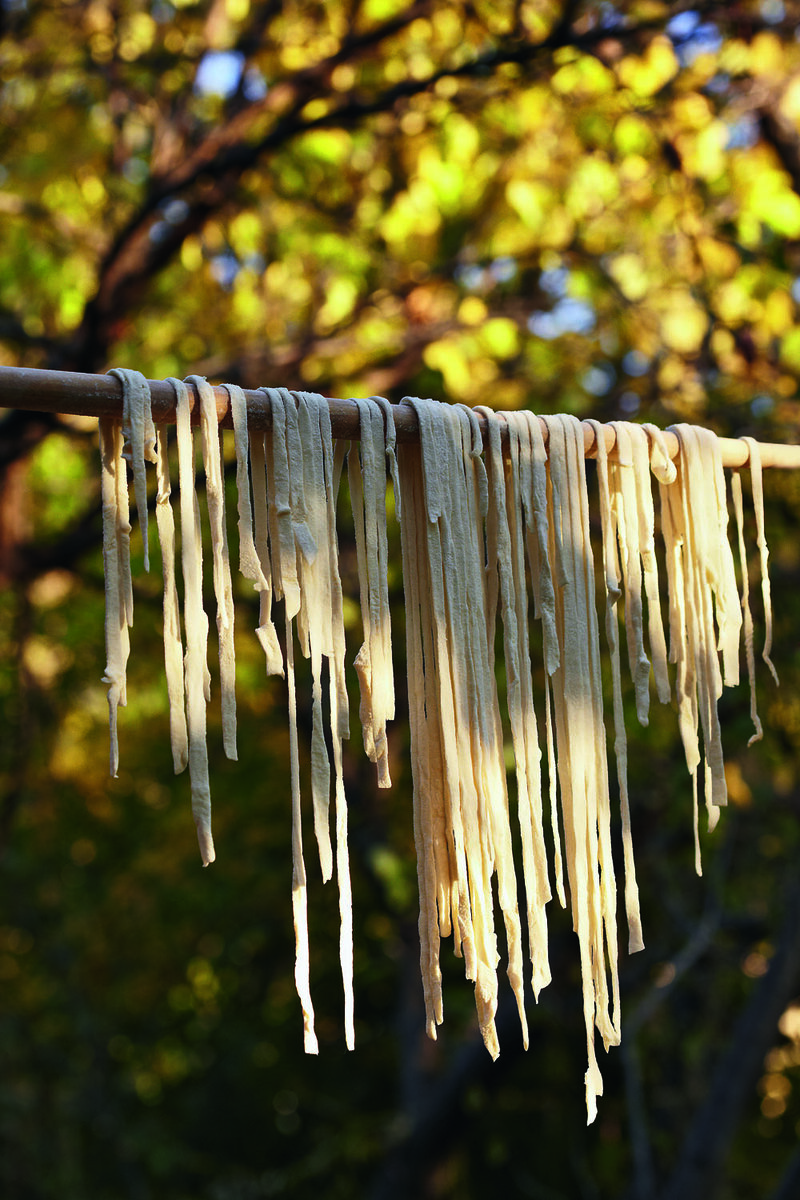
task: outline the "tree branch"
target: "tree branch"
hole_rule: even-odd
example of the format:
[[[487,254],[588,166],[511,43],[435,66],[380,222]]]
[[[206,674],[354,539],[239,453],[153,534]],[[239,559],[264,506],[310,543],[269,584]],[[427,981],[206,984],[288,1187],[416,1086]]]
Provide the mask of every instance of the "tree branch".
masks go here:
[[[800,886],[795,885],[789,889],[784,909],[786,919],[777,951],[766,974],[759,983],[735,1027],[728,1049],[716,1069],[705,1101],[694,1115],[676,1167],[662,1195],[662,1200],[707,1200],[714,1192],[714,1182],[728,1153],[742,1114],[773,1038],[779,1017],[794,993],[800,976]]]

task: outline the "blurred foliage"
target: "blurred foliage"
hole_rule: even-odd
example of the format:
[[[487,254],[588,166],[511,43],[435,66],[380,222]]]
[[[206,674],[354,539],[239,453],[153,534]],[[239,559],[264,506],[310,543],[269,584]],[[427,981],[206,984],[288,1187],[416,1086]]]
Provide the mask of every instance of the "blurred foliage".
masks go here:
[[[293,984],[285,698],[279,681],[264,681],[251,596],[241,592],[238,641],[240,762],[221,761],[217,710],[209,721],[218,863],[200,871],[185,779],[170,775],[157,579],[137,574],[137,609],[119,780],[107,780],[97,453],[91,421],[13,414],[0,425],[0,729],[0,1145],[0,1191],[10,1199],[248,1200],[263,1196],[474,1197],[488,1192],[548,1200],[669,1195],[693,1129],[711,1128],[704,1105],[719,1082],[744,1089],[717,1170],[681,1195],[760,1200],[779,1186],[800,1131],[800,1027],[790,1002],[800,978],[785,985],[780,1029],[761,991],[791,937],[781,931],[800,848],[799,476],[766,479],[781,691],[758,675],[765,741],[747,751],[749,701],[742,687],[722,699],[731,804],[713,838],[704,836],[705,878],[692,876],[691,797],[672,711],[654,712],[648,731],[631,730],[631,784],[647,951],[624,964],[624,1045],[603,1064],[607,1087],[596,1126],[584,1130],[578,967],[568,918],[552,911],[553,982],[532,1012],[532,1052],[523,1056],[510,1018],[496,1066],[476,1044],[471,992],[446,951],[446,1021],[436,1045],[423,1038],[405,704],[392,735],[392,792],[378,793],[354,731],[347,762],[355,907],[357,1050],[347,1056],[342,1039],[335,897],[311,877],[312,982],[322,1054],[306,1060]],[[121,363],[157,377],[194,371],[247,385],[286,385],[340,395],[413,394],[614,419],[690,420],[768,440],[798,441],[800,350],[800,6],[793,0],[734,0],[728,3],[332,0],[2,1],[0,21],[0,356],[6,364],[100,371]],[[358,643],[354,553],[345,507],[341,549],[353,655]],[[761,1013],[756,1068],[745,1066],[755,1035],[733,1044],[741,1071],[724,1064],[742,1012]],[[401,580],[394,567],[396,676],[403,677]],[[301,675],[301,714],[311,684]]]

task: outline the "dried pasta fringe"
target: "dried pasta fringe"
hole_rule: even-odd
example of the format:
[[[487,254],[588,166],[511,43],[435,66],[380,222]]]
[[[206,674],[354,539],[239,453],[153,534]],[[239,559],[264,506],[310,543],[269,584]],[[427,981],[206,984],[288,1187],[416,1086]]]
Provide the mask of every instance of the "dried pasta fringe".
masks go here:
[[[484,450],[476,411],[408,397],[419,419],[420,440],[397,448],[391,406],[379,397],[359,400],[360,446],[333,445],[327,401],[315,394],[264,388],[273,412],[270,432],[249,435],[244,392],[227,384],[234,429],[240,572],[259,594],[258,636],[268,674],[285,674],[289,696],[295,973],[307,1052],[318,1052],[311,990],[294,651],[295,634],[312,672],[311,786],[315,834],[323,879],[337,875],[346,1043],[354,1044],[352,909],[342,751],[349,729],[343,610],[336,526],[337,493],[346,456],[353,512],[364,636],[356,661],[364,744],[382,786],[390,786],[386,730],[395,708],[388,592],[387,473],[400,526],[405,597],[414,830],[420,897],[420,958],[428,1035],[434,1037],[443,1017],[440,942],[449,935],[474,987],[479,1026],[489,1053],[497,1055],[498,952],[493,887],[503,916],[509,975],[527,1045],[522,938],[494,654],[496,622],[502,624],[507,702],[515,768],[532,989],[536,997],[549,980],[546,909],[551,893],[529,623],[529,590],[542,631],[545,735],[555,893],[566,907],[568,888],[580,955],[588,1063],[585,1080],[588,1117],[592,1121],[603,1085],[595,1050],[595,1030],[607,1048],[620,1040],[615,883],[594,570],[581,424],[570,416],[547,416],[548,450],[535,414],[479,411],[488,428]],[[740,476],[731,478],[742,582],[738,590],[729,540],[726,487],[716,437],[692,426],[676,426],[681,452],[675,465],[657,428],[614,423],[618,453],[609,460],[599,424],[595,426],[606,604],[605,626],[611,661],[615,751],[620,801],[629,953],[644,947],[633,850],[620,662],[618,601],[622,601],[638,719],[647,724],[651,662],[658,700],[670,699],[668,660],[674,664],[679,727],[692,783],[697,871],[701,872],[697,772],[702,762],[710,828],[726,798],[717,702],[724,684],[736,683],[743,625],[755,741],[762,731],[756,707],[754,653]],[[190,388],[175,378],[185,641],[184,657],[175,566],[175,533],[166,439],[153,426],[147,381],[138,372],[120,370],[124,420],[101,419],[100,432],[111,773],[118,769],[117,710],[126,700],[126,669],[133,612],[126,458],[130,462],[148,567],[146,462],[157,465],[156,517],[162,558],[165,659],[174,768],[189,767],[193,810],[204,866],[214,860],[206,736],[208,618],[203,608],[201,518],[195,488]],[[213,390],[202,377],[191,376],[198,395],[219,639],[224,749],[236,757],[232,583],[226,530],[222,447]],[[763,657],[771,671],[772,619],[759,447],[748,441],[766,628]],[[661,621],[651,472],[657,479],[668,592],[669,653]],[[272,617],[273,600],[284,601],[283,650]],[[329,732],[324,731],[323,660],[327,660]],[[332,752],[335,850],[331,838],[329,745]]]

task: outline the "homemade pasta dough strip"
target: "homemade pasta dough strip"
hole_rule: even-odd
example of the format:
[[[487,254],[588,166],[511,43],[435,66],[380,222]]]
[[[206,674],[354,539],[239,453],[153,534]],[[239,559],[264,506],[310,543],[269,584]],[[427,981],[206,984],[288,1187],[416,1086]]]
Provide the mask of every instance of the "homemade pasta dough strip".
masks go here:
[[[610,808],[604,755],[605,737],[602,719],[593,574],[589,541],[583,439],[580,423],[570,417],[548,417],[553,552],[561,540],[562,582],[557,589],[557,622],[561,638],[561,664],[553,676],[560,784],[573,915],[580,951],[588,1063],[585,1082],[589,1122],[596,1116],[596,1100],[603,1090],[594,1047],[594,1028],[596,1024],[607,1046],[619,1041],[617,1005],[618,990],[615,956],[614,888],[608,829]],[[608,1013],[607,953],[612,981],[615,1014]]]
[[[314,1012],[310,989],[310,962],[307,907],[307,883],[303,851],[296,698],[292,621],[285,609],[286,660],[290,737],[290,760],[292,807],[292,904],[295,939],[295,983],[302,1010],[305,1054],[318,1054],[318,1044],[314,1027]]]
[[[435,1041],[437,1025],[443,1020],[441,973],[439,962],[440,937],[451,933],[452,889],[456,882],[451,878],[448,850],[450,839],[446,815],[439,710],[433,699],[434,660],[431,651],[429,564],[424,549],[424,526],[427,519],[424,506],[421,452],[418,443],[398,447],[398,467],[404,499],[401,541],[405,598],[409,717],[411,741],[414,829],[420,903],[419,926],[421,971],[426,1014],[426,1033]]]
[[[170,739],[175,774],[182,772],[188,764],[188,734],[186,720],[183,647],[181,635],[179,602],[175,573],[175,527],[171,501],[171,490],[166,433],[159,429],[157,433],[156,451],[158,488],[156,500],[156,517],[162,561],[163,581],[163,611],[165,667],[169,705]]]
[[[635,693],[637,717],[641,725],[648,725],[650,663],[644,649],[643,606],[642,601],[642,559],[641,554],[639,497],[637,493],[631,431],[631,427],[625,422],[610,422],[616,434],[617,455],[610,468],[610,478],[612,509],[615,515],[624,587],[625,619],[629,665]]]
[[[718,657],[722,654],[725,683],[738,681],[738,643],[741,631],[742,613],[727,533],[728,520],[724,478],[717,439],[710,431],[683,424],[672,428],[680,442],[676,479],[671,484],[660,483],[662,502],[662,528],[665,542],[669,584],[671,657],[678,667],[676,690],[680,728],[688,768],[693,778],[693,797],[697,797],[696,774],[699,764],[698,721],[703,731],[707,809],[710,829],[715,824],[719,809],[727,800],[717,702],[722,691],[723,675]],[[696,869],[701,872],[699,836],[695,841]]]
[[[750,713],[754,728],[754,732],[748,742],[748,746],[763,738],[763,728],[757,712],[754,643],[754,630],[749,598],[749,575],[747,557],[744,539],[744,519],[741,477],[739,471],[733,471],[731,479],[731,487],[736,521],[741,575],[741,600],[743,613],[745,649],[748,678],[750,690]]]
[[[253,539],[261,573],[254,581],[257,587],[263,579],[264,586],[259,589],[259,623],[255,632],[265,654],[267,675],[284,675],[283,657],[272,615],[272,569],[269,546],[269,523],[266,469],[266,452],[265,439],[273,435],[260,433],[249,439],[250,474],[253,492]]]
[[[459,780],[456,723],[450,660],[451,655],[444,586],[441,532],[438,524],[443,506],[440,490],[440,472],[445,476],[451,466],[447,443],[438,446],[436,429],[423,401],[414,402],[420,423],[422,451],[423,525],[423,543],[426,549],[430,584],[427,602],[430,608],[431,647],[426,659],[436,664],[432,682],[436,696],[431,698],[437,707],[440,726],[443,783],[448,826],[448,845],[452,853],[451,871],[453,882],[451,889],[451,908],[456,952],[464,955],[466,977],[474,981],[478,973],[472,917],[469,901],[468,877]],[[430,449],[425,453],[426,441]]]
[[[504,922],[508,952],[507,974],[516,999],[524,1046],[529,1045],[524,1000],[524,974],[521,925],[518,906],[516,870],[514,862],[503,746],[503,735],[494,665],[494,624],[487,621],[488,612],[483,528],[486,520],[492,513],[486,468],[482,458],[482,435],[476,412],[459,404],[453,411],[461,426],[462,459],[466,485],[465,522],[469,531],[471,575],[474,582],[470,595],[480,594],[484,600],[481,606],[469,605],[467,611],[476,670],[476,708],[482,722],[493,729],[493,734],[478,737],[474,742],[473,757],[480,764],[479,787],[480,819],[485,822],[488,818],[491,840],[487,860],[490,896],[492,869],[496,875],[498,899]],[[498,514],[498,526],[506,519],[503,465],[500,461],[501,485],[497,495],[501,508]],[[519,646],[519,634],[515,622],[511,637]],[[537,976],[537,991],[543,985]],[[499,450],[499,425],[496,444]]]
[[[140,372],[125,368],[112,368],[108,373],[120,380],[123,390],[123,405],[122,430],[124,442],[122,454],[132,465],[138,517],[143,541],[143,559],[145,571],[149,571],[148,520],[147,499],[146,462],[156,463],[156,435],[151,413],[151,399],[149,385],[146,379]]]
[[[508,429],[510,459],[506,469],[501,448],[501,419],[484,407],[477,408],[487,420],[489,434],[487,456],[489,495],[489,518],[487,530],[488,567],[490,574],[490,595],[498,580],[503,625],[508,705],[516,765],[518,814],[521,834],[533,992],[535,996],[550,982],[545,906],[551,897],[543,830],[539,745],[530,664],[522,500],[520,492],[520,429],[514,413],[504,414]],[[522,430],[530,458],[527,422]],[[489,638],[492,643],[494,622],[490,621]]]
[[[207,664],[208,619],[202,603],[202,544],[200,512],[195,489],[195,456],[190,420],[190,396],[186,384],[177,379],[169,379],[176,394],[176,418],[180,498],[182,570],[184,583],[184,617],[186,640],[186,651],[184,663],[188,736],[188,756],[193,812],[203,864],[207,866],[214,861],[215,854],[211,829],[211,808],[206,737],[206,706],[210,693],[210,677]]]
[[[213,579],[217,611],[216,621],[218,632],[222,731],[224,752],[229,759],[237,760],[236,733],[235,665],[234,636],[234,611],[225,514],[224,473],[221,450],[221,432],[219,428],[214,390],[204,377],[193,375],[188,377],[186,382],[194,385],[199,397],[200,419],[203,460],[206,477],[206,495],[211,536]]]
[[[369,399],[358,399],[361,432],[360,455],[358,446],[351,446],[348,458],[348,472],[354,520],[364,640],[355,661],[361,695],[360,714],[365,750],[370,760],[377,764],[379,787],[390,787],[386,725],[394,715],[394,693],[392,673],[390,619],[387,578],[388,562],[386,519],[386,448],[383,415],[376,401]]]
[[[341,471],[333,445],[328,402],[321,401],[317,409],[323,456],[327,527],[326,549],[329,558],[332,641],[332,654],[329,660],[329,703],[335,786],[336,869],[339,897],[340,930],[339,951],[343,985],[345,1036],[348,1049],[354,1049],[353,936],[352,893],[349,863],[348,836],[348,815],[342,756],[342,740],[349,737],[349,703],[345,675],[345,643],[342,588],[339,567],[336,508]]]
[[[322,658],[333,654],[333,636],[331,618],[331,601],[330,556],[323,551],[329,539],[322,444],[318,404],[328,404],[315,394],[296,393],[296,404],[290,393],[285,404],[288,417],[294,409],[297,415],[299,458],[290,439],[290,467],[292,476],[301,472],[303,480],[303,505],[309,535],[315,549],[310,558],[304,552],[300,560],[301,586],[301,605],[298,622],[302,652],[311,659],[312,683],[311,782],[315,833],[323,881],[327,882],[333,874],[333,854],[330,833],[330,763],[325,741],[322,696]]]
[[[595,431],[597,472],[603,544],[606,594],[605,626],[612,672],[612,685],[615,738],[614,744],[620,800],[625,887],[625,902],[628,931],[628,952],[633,953],[644,949],[638,888],[632,838],[627,772],[627,742],[622,695],[618,619],[615,607],[621,592],[616,530],[611,503],[607,451],[602,424],[590,418],[589,423]]]
[[[499,783],[492,755],[497,755],[495,718],[491,706],[491,693],[480,655],[487,656],[483,554],[476,558],[477,537],[470,514],[481,509],[481,485],[472,463],[472,431],[469,417],[444,405],[407,399],[418,412],[427,521],[427,556],[430,570],[432,610],[445,793],[457,884],[456,917],[466,976],[475,982],[476,1009],[484,1041],[493,1057],[499,1052],[494,1021],[497,1001],[497,954],[493,923],[490,880],[495,860],[495,835],[490,795]]]
[[[655,546],[655,517],[650,473],[650,449],[647,432],[640,426],[629,424],[628,431],[630,436],[639,523],[638,542],[648,614],[648,639],[657,696],[662,705],[668,703],[671,695],[667,661],[667,653],[660,602],[658,574]]]
[[[768,569],[768,548],[765,536],[764,509],[761,455],[758,443],[751,437],[741,438],[748,446],[754,509],[757,534],[757,543],[760,556],[763,604],[765,616],[765,638],[762,656],[777,685],[779,680],[775,667],[770,657],[772,642],[772,611],[770,583]]]
[[[277,389],[261,389],[268,393],[272,415],[272,437],[268,445],[268,481],[271,485],[269,512],[274,517],[271,540],[276,598],[284,598],[285,628],[285,656],[288,699],[292,827],[292,904],[295,939],[295,985],[302,1007],[305,1053],[318,1053],[318,1045],[314,1029],[314,1014],[310,991],[310,972],[307,903],[307,882],[303,851],[299,751],[292,619],[300,612],[301,590],[297,572],[297,554],[293,515],[300,485],[292,481],[292,473],[299,467],[302,471],[302,457],[296,452],[290,453],[287,431],[290,411],[296,412],[294,400],[289,394]]]
[[[594,769],[592,783],[596,793],[594,807],[597,817],[597,843],[602,926],[598,931],[599,950],[594,965],[603,1006],[598,1024],[606,1048],[620,1043],[620,1001],[618,968],[617,901],[615,874],[611,844],[611,813],[606,746],[606,734],[603,717],[603,691],[600,662],[599,622],[596,609],[594,560],[591,539],[588,493],[586,479],[583,431],[580,421],[571,420],[575,472],[581,484],[578,493],[580,504],[579,518],[583,553],[591,691],[593,704],[594,740]],[[611,984],[612,1015],[608,1015],[606,960]],[[592,848],[594,852],[594,832],[592,828]]]
[[[110,774],[115,778],[118,773],[119,756],[118,745],[118,707],[125,704],[125,672],[129,649],[128,624],[124,591],[125,579],[121,560],[124,550],[121,541],[121,528],[123,517],[119,501],[120,492],[119,475],[125,476],[125,462],[122,456],[122,425],[112,418],[102,417],[99,423],[101,463],[101,489],[105,594],[105,631],[106,665],[102,682],[109,684],[108,696],[110,743]]]

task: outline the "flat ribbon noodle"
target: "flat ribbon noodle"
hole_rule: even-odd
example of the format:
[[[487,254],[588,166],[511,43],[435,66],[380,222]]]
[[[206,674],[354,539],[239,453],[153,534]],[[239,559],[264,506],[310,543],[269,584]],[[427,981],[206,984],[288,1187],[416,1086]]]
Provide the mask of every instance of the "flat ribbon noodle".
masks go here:
[[[108,697],[110,745],[110,775],[117,777],[119,762],[118,735],[118,706],[126,704],[126,666],[130,649],[128,629],[132,619],[132,594],[130,590],[129,547],[130,525],[128,519],[127,482],[125,461],[122,456],[122,424],[110,417],[101,417],[99,423],[101,466],[101,491],[105,601],[105,634],[106,664],[102,682],[109,684]]]
[[[746,436],[741,439],[748,445],[754,508],[756,522],[757,542],[760,556],[763,604],[765,616],[765,638],[762,656],[777,685],[779,681],[776,669],[770,657],[772,642],[772,615],[771,592],[768,568],[768,548],[765,535],[763,489],[760,448],[754,438]]]
[[[144,570],[149,570],[148,523],[146,469],[145,462],[156,463],[156,435],[151,413],[151,396],[148,382],[140,372],[126,368],[113,368],[107,373],[119,379],[123,388],[123,406],[122,431],[124,442],[122,454],[132,465],[138,517],[143,540]]]
[[[206,704],[210,695],[210,677],[207,664],[208,619],[203,607],[202,590],[202,543],[200,513],[195,487],[195,456],[190,420],[191,404],[189,390],[184,381],[169,379],[176,394],[176,418],[180,497],[182,571],[184,583],[184,617],[186,637],[186,650],[184,663],[188,736],[188,758],[193,812],[203,864],[207,866],[216,859],[211,829],[211,807],[206,734]]]
[[[175,525],[171,502],[171,490],[166,435],[159,427],[156,444],[158,488],[156,502],[156,517],[162,560],[163,582],[163,611],[165,668],[169,705],[170,739],[175,774],[182,772],[188,764],[188,733],[186,719],[183,646],[181,636],[179,601],[175,573]]]
[[[588,423],[595,430],[597,468],[606,586],[605,626],[612,671],[612,685],[615,738],[614,744],[620,800],[625,880],[625,904],[629,937],[628,952],[633,953],[644,949],[638,887],[636,876],[632,837],[627,772],[627,742],[622,695],[618,622],[616,604],[621,594],[620,579],[620,567],[617,555],[617,536],[611,503],[607,451],[602,424],[589,418]]]

